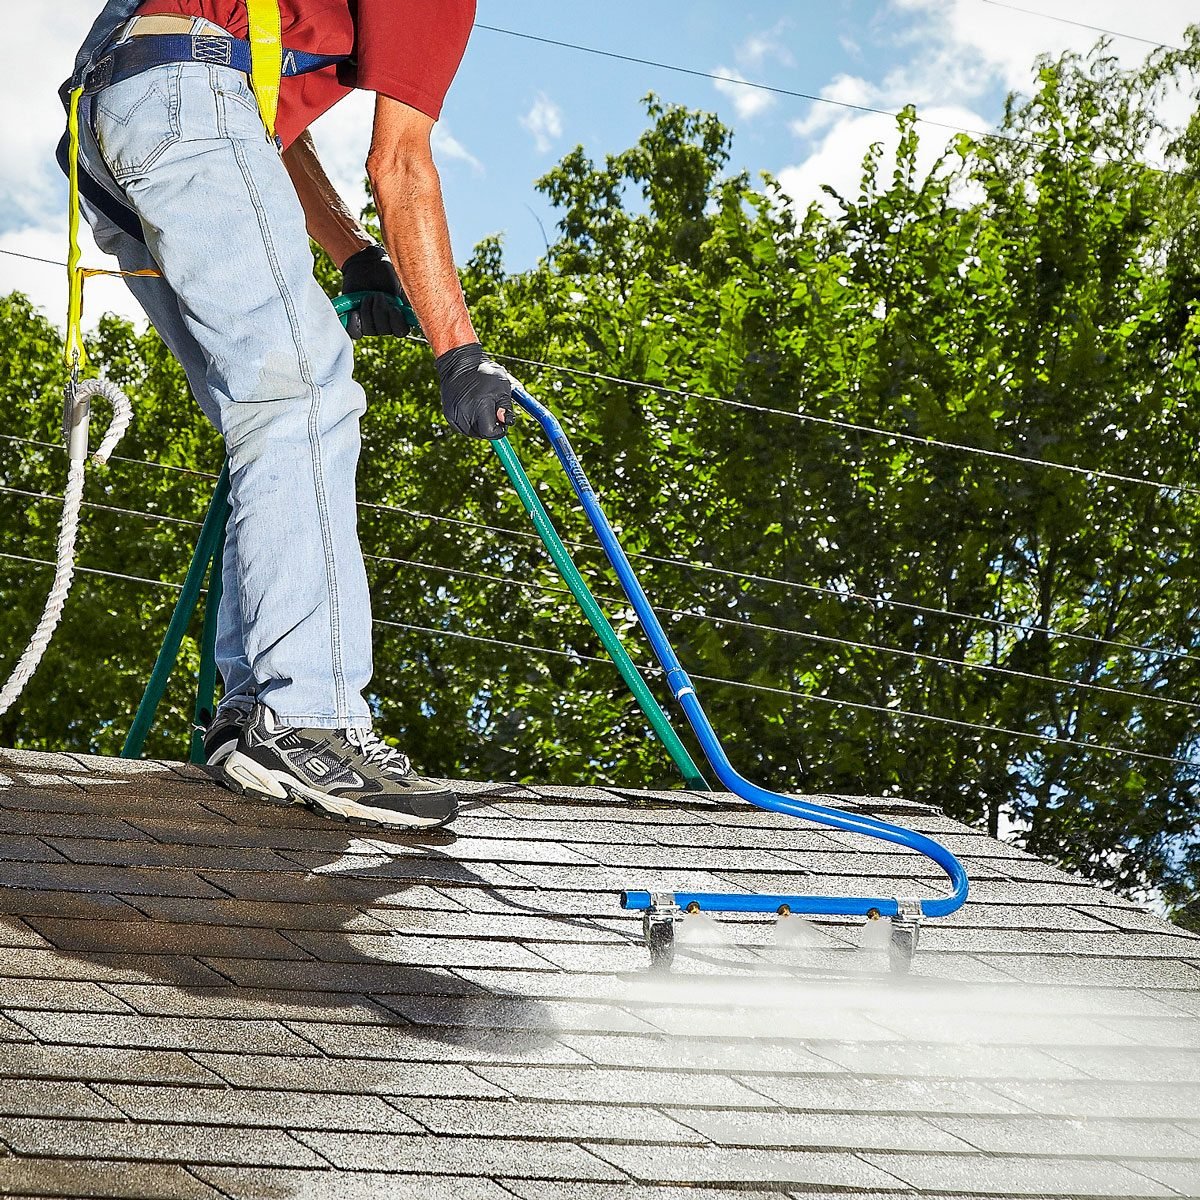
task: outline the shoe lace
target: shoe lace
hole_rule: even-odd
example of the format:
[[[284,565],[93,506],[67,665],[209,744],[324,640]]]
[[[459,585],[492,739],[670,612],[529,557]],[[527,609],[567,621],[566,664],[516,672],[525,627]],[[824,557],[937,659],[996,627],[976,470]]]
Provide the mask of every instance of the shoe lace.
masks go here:
[[[385,742],[371,730],[349,729],[346,735],[347,739],[363,756],[366,762],[386,771],[404,775],[411,773],[411,762],[408,756]]]

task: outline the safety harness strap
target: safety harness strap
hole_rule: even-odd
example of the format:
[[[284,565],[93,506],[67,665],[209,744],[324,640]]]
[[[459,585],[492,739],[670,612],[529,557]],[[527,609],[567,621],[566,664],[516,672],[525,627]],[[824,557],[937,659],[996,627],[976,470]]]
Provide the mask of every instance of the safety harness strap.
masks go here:
[[[194,62],[225,67],[253,74],[253,44],[223,35],[201,34],[159,34],[132,38],[115,46],[86,71],[82,79],[85,95],[93,95],[107,87],[157,67],[173,63]],[[342,57],[289,50],[280,62],[282,77],[290,77],[316,71],[343,61]]]
[[[252,84],[268,136],[274,140],[284,66],[283,59],[281,12],[278,0],[246,0],[248,13]]]

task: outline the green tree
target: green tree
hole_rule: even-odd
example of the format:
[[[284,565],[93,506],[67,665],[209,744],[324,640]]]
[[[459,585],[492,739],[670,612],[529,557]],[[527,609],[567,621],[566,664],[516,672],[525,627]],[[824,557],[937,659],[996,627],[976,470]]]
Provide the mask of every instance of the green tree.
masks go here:
[[[994,138],[956,137],[932,170],[921,170],[916,113],[903,112],[896,155],[867,154],[858,191],[797,213],[773,180],[725,175],[731,134],[713,117],[649,98],[649,127],[636,145],[597,164],[578,148],[537,184],[562,212],[557,241],[533,270],[507,274],[495,239],[479,246],[462,276],[483,339],[562,414],[623,540],[645,581],[734,759],[755,779],[788,790],[912,795],[1018,839],[1035,852],[1124,890],[1155,889],[1180,907],[1196,892],[1198,611],[1196,452],[1199,124],[1162,132],[1153,115],[1164,88],[1194,85],[1200,40],[1163,53],[1125,71],[1104,51],[1039,63],[1031,96],[1013,99]],[[377,616],[375,699],[381,722],[427,770],[492,778],[665,785],[671,769],[557,580],[486,445],[457,438],[441,422],[429,354],[416,343],[359,345],[358,372],[370,397],[359,493]],[[88,575],[24,707],[0,728],[8,744],[115,750],[165,624],[170,593]],[[210,483],[205,477],[120,461],[92,481],[83,563],[154,580],[179,580]],[[112,321],[96,337],[95,359],[135,394],[140,418],[122,454],[213,474],[221,457],[160,342]],[[54,441],[61,376],[56,333],[18,297],[5,300],[1,381],[20,436]],[[527,424],[513,442],[599,595],[616,589],[553,459]],[[49,558],[57,513],[52,501],[0,492],[9,552]],[[24,644],[48,575],[0,558],[6,644]],[[60,486],[61,456],[40,447],[5,441],[0,450],[4,486],[48,494]],[[176,680],[150,753],[179,752],[190,710],[186,679]],[[636,642],[634,614],[615,600],[614,620]]]

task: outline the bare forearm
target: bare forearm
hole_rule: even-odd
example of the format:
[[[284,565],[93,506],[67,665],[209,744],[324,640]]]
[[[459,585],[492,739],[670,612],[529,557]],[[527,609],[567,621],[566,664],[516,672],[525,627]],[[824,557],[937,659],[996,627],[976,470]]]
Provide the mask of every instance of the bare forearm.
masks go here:
[[[284,152],[283,159],[303,208],[309,236],[322,247],[339,269],[349,257],[374,242],[346,206],[328,178],[317,157],[310,135],[306,132]]]
[[[374,163],[372,184],[388,252],[408,297],[436,356],[462,344],[477,340],[461,290],[455,266],[438,175],[431,162],[399,163],[394,161],[383,166]]]

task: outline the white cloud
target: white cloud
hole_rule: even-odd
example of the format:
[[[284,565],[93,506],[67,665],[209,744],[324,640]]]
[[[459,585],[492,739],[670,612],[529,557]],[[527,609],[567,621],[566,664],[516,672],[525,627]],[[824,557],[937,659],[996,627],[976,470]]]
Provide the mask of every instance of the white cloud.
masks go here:
[[[0,254],[0,294],[6,295],[13,291],[23,292],[43,314],[61,329],[65,324],[67,300],[66,266],[59,266],[67,257],[65,214],[42,223],[18,226],[0,234],[0,249],[51,260],[49,264]],[[123,281],[115,278],[94,277],[85,284],[84,327],[93,331],[103,313],[112,312],[132,320],[140,327],[147,323],[144,314]],[[115,263],[96,249],[85,223],[81,229],[81,251],[83,266],[115,267]]]
[[[748,69],[762,66],[767,60],[772,59],[786,66],[793,66],[795,61],[793,56],[782,39],[784,33],[792,23],[785,17],[775,24],[771,29],[750,35],[735,52],[736,60]]]
[[[893,13],[909,19],[896,41],[904,62],[878,81],[841,74],[823,88],[820,95],[842,102],[893,111],[912,102],[925,120],[968,130],[992,128],[994,119],[979,112],[985,104],[990,111],[996,95],[1012,90],[1029,91],[1032,65],[1039,54],[1089,50],[1100,36],[1095,31],[1003,8],[983,0],[889,0]],[[790,123],[793,134],[811,143],[806,158],[777,172],[786,190],[801,207],[820,196],[821,183],[856,194],[862,158],[872,142],[883,141],[886,153],[895,149],[895,119],[815,104],[807,115]],[[1077,0],[1040,0],[1037,7],[1049,15],[1130,32],[1156,41],[1179,43],[1188,24],[1198,19],[1192,0],[1159,0],[1152,13],[1139,9],[1133,21],[1126,0],[1093,0],[1082,15]],[[933,162],[951,137],[951,130],[921,126],[923,165]],[[1140,63],[1151,48],[1140,42],[1117,38],[1109,51],[1128,67]],[[1159,113],[1169,122],[1187,116],[1187,99],[1176,94],[1166,97]]]
[[[882,144],[885,165],[893,160],[900,139],[896,121],[892,116],[869,114],[849,114],[836,121],[803,163],[783,168],[778,175],[781,186],[800,209],[806,208],[813,200],[828,211],[836,209],[836,203],[822,189],[827,185],[849,200],[857,199],[861,182],[863,159],[874,143]],[[959,127],[978,127],[986,122],[976,113],[964,108],[939,107],[921,110],[928,119]],[[923,175],[929,171],[944,152],[949,133],[943,138],[934,129],[921,139],[917,155],[917,169]]]
[[[435,156],[439,159],[458,161],[465,164],[478,174],[485,174],[484,164],[441,124],[436,124],[432,132],[432,145]]]
[[[529,112],[519,122],[533,137],[537,151],[544,154],[551,150],[555,141],[563,135],[562,110],[543,92],[539,92]]]
[[[720,77],[714,81],[715,89],[732,100],[737,117],[747,120],[754,118],[774,106],[776,99],[771,93],[749,85],[749,81],[740,72],[732,68],[723,66],[717,68],[714,74]]]
[[[375,96],[356,90],[320,117],[311,127],[315,148],[328,176],[352,213],[359,215],[367,199],[365,188],[365,163],[370,143],[374,116]]]

